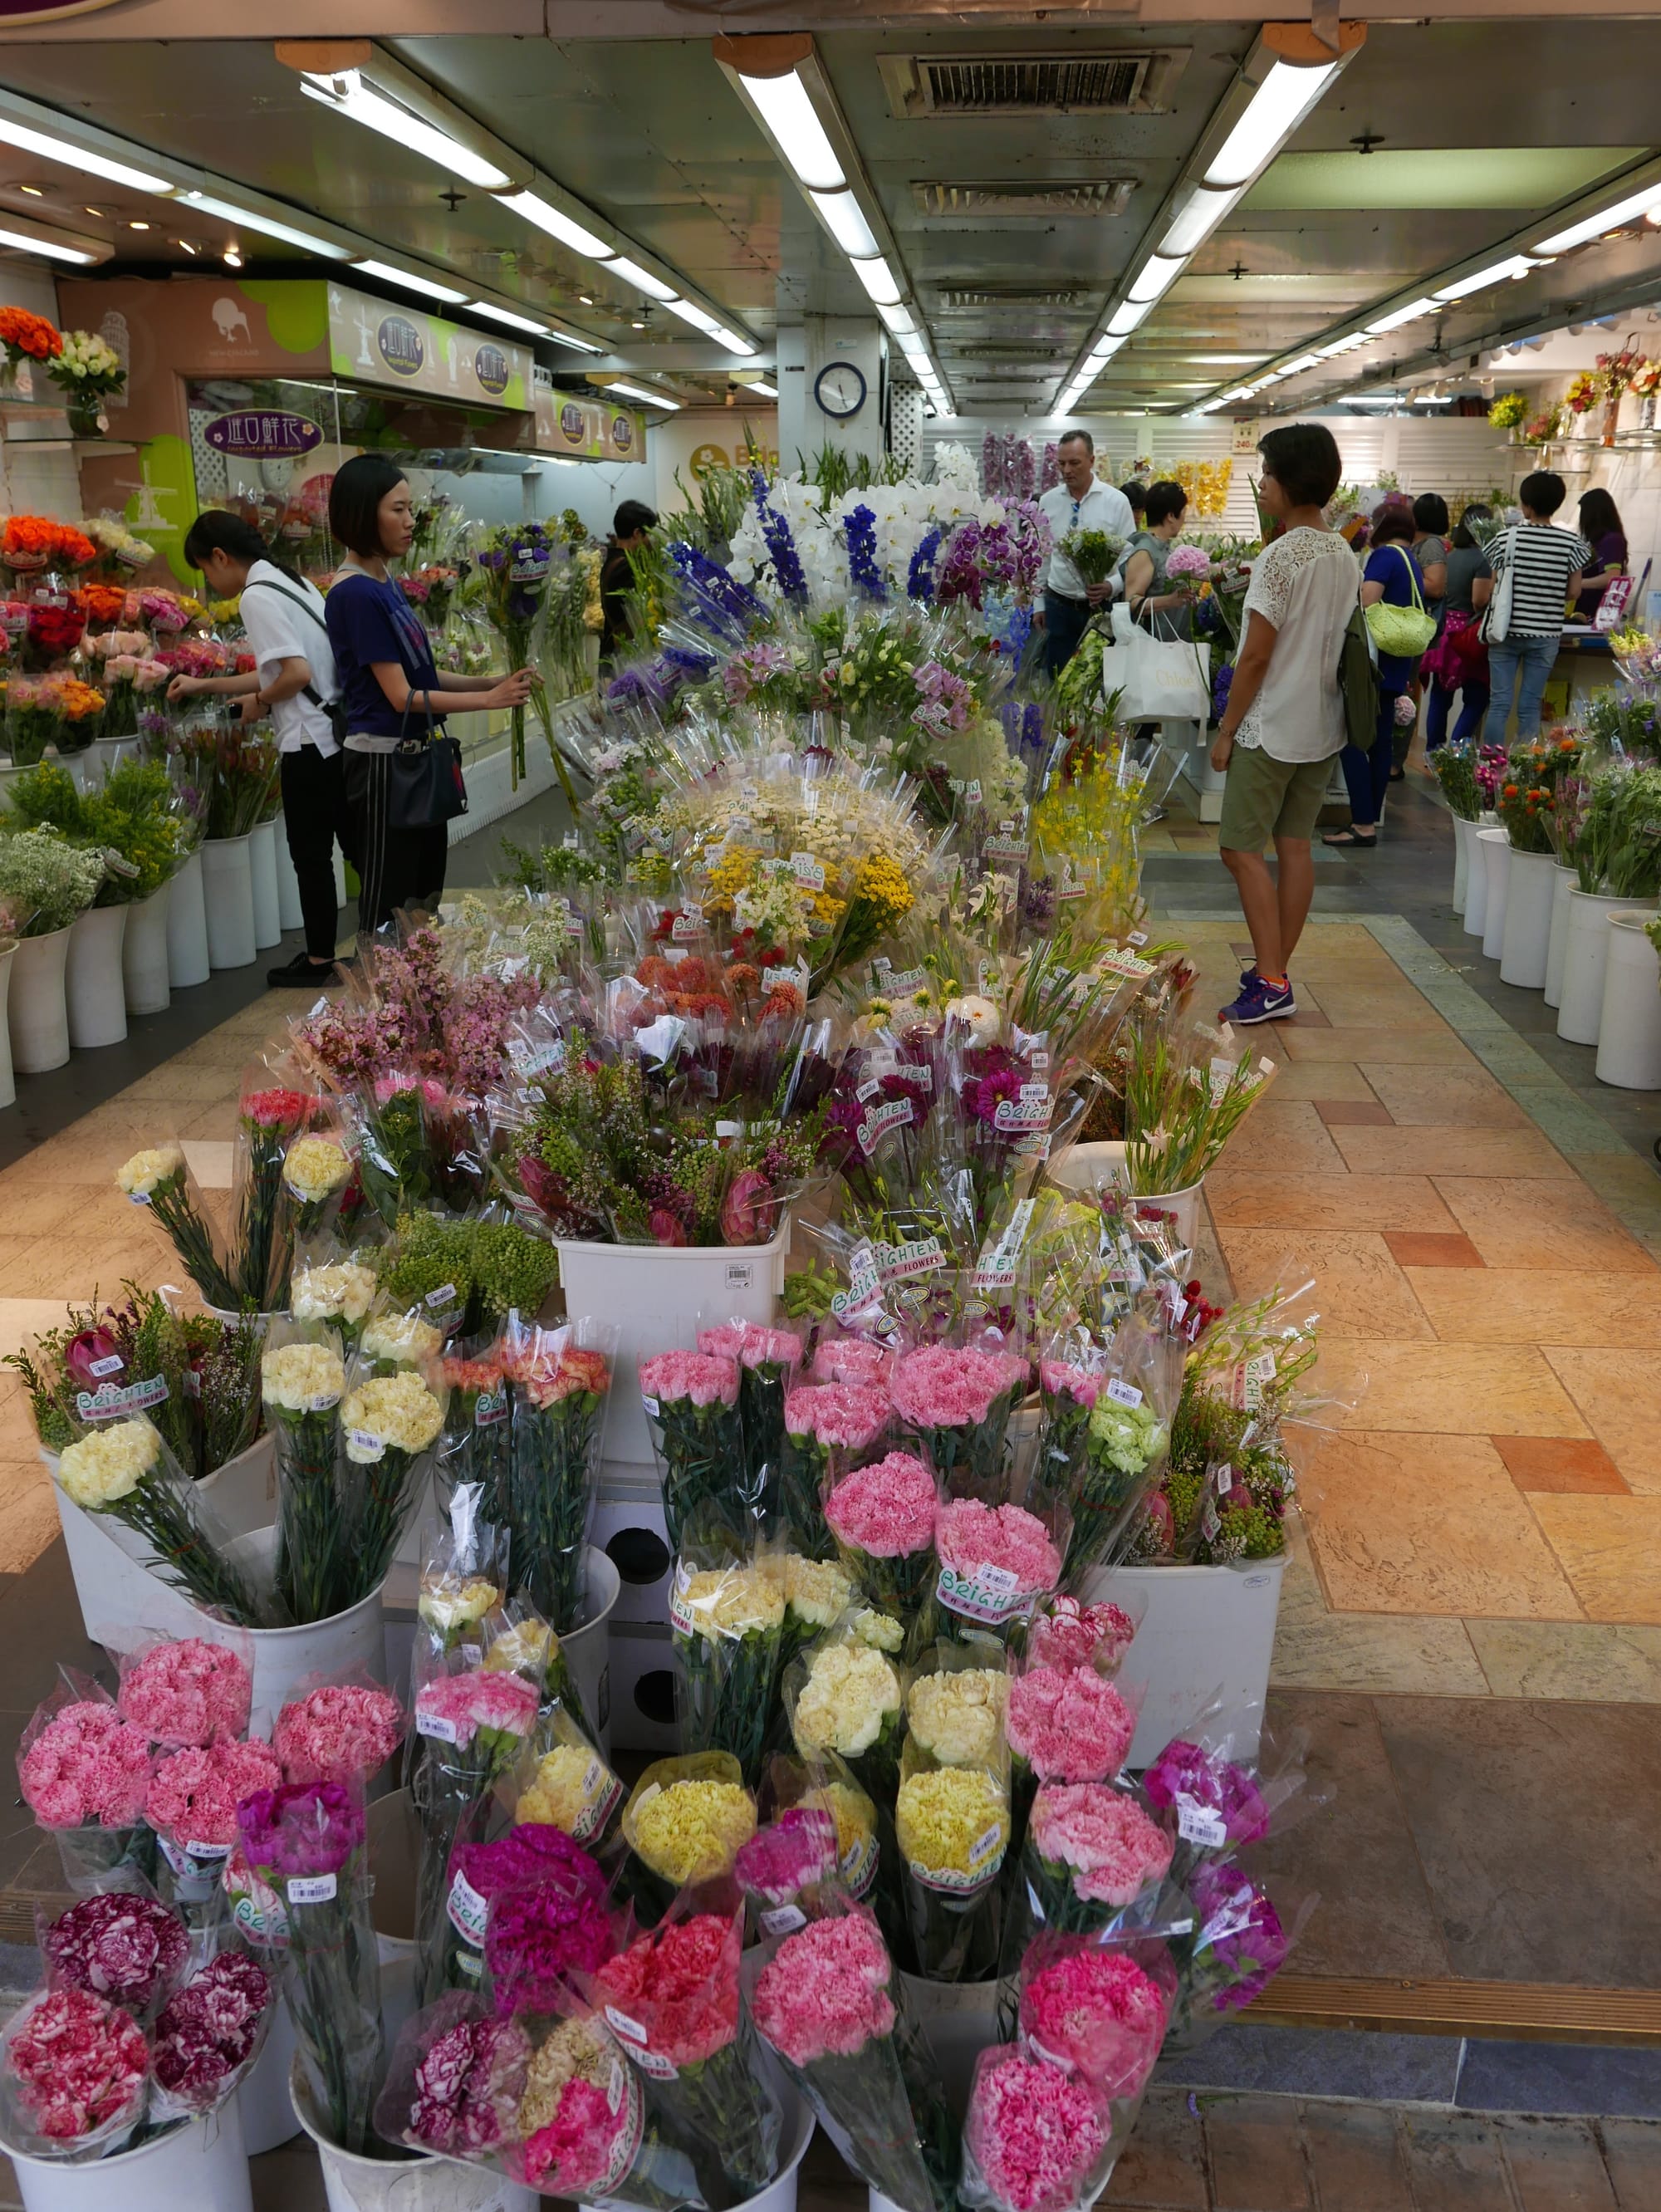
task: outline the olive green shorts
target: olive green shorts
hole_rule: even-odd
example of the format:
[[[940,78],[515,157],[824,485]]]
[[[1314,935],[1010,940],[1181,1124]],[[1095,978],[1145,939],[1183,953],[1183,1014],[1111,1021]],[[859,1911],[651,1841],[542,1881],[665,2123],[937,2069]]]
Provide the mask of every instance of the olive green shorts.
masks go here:
[[[1274,757],[1260,746],[1241,747],[1237,743],[1228,765],[1219,833],[1221,848],[1260,854],[1273,839],[1311,840],[1332,771],[1331,757],[1315,762],[1288,762]]]

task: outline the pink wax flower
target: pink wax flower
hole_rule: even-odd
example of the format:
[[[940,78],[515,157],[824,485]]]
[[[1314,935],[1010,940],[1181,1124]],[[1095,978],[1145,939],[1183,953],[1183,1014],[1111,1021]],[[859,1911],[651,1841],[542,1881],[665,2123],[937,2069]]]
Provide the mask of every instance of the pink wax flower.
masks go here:
[[[737,1852],[734,1871],[742,1889],[764,1905],[779,1905],[791,1902],[803,1887],[827,1876],[837,1865],[837,1832],[832,1814],[818,1808],[797,1806],[783,1810],[773,1822],[761,1828]]]
[[[1167,1744],[1144,1777],[1144,1788],[1149,1802],[1161,1810],[1181,1809],[1185,1804],[1222,1819],[1226,1829],[1225,1844],[1235,1848],[1258,1839],[1269,1832],[1269,1809],[1249,1771],[1190,1741],[1178,1738]]]
[[[697,1348],[700,1354],[724,1356],[738,1360],[744,1368],[755,1369],[767,1365],[781,1365],[793,1370],[800,1365],[803,1350],[802,1340],[795,1332],[754,1322],[738,1322],[698,1330]]]
[[[965,2142],[1002,2212],[1045,2212],[1070,2204],[1109,2142],[1109,2115],[1082,2080],[1024,2056],[1017,2048],[1005,2047],[985,2053],[979,2063],[965,2124]]]
[[[113,1893],[88,1896],[61,1915],[45,1932],[41,1946],[52,1984],[73,1986],[141,2012],[147,2010],[185,1968],[189,1952],[189,1936],[179,1916],[156,1899],[139,1893]]]
[[[809,1377],[814,1382],[855,1383],[886,1389],[894,1364],[894,1353],[886,1346],[857,1336],[846,1335],[825,1340],[815,1347]]]
[[[887,1392],[879,1388],[853,1383],[807,1384],[791,1391],[786,1399],[785,1414],[785,1431],[793,1437],[811,1437],[821,1445],[864,1449],[875,1442],[888,1426],[890,1412]]]
[[[639,1376],[643,1396],[658,1401],[658,1404],[688,1402],[700,1407],[717,1404],[730,1408],[737,1403],[740,1371],[736,1358],[724,1355],[674,1349],[640,1363]]]
[[[844,1477],[825,1500],[825,1518],[833,1534],[850,1547],[877,1558],[904,1558],[932,1547],[937,1501],[934,1478],[924,1463],[911,1454],[894,1452]]]
[[[477,1669],[431,1679],[419,1692],[416,1703],[416,1731],[451,1740],[461,1749],[468,1747],[481,1727],[515,1736],[527,1734],[540,1704],[537,1686],[509,1671]]]
[[[117,1706],[125,1718],[143,1729],[154,1742],[169,1748],[203,1746],[219,1738],[237,1738],[247,1727],[252,1692],[252,1674],[236,1651],[194,1638],[155,1644],[123,1676]]]
[[[126,2013],[87,1990],[68,1988],[53,1990],[32,2007],[12,2033],[6,2064],[15,2082],[19,2101],[42,2136],[65,2142],[92,2136],[126,2118],[136,2117],[149,2066],[149,2053],[143,2033]]]
[[[1056,1595],[1032,1621],[1028,1632],[1027,1651],[1030,1660],[1063,1672],[1093,1664],[1115,1665],[1133,1640],[1137,1625],[1124,1609],[1106,1601],[1086,1606],[1075,1597],[1064,1594]]]
[[[1040,1664],[1015,1679],[1010,1685],[1006,1713],[1006,1733],[1011,1753],[1026,1760],[1040,1782],[1085,1783],[1106,1781],[1121,1768],[1136,1731],[1136,1716],[1112,1684],[1087,1667],[1066,1672]]]
[[[1097,1372],[1056,1359],[1041,1359],[1039,1365],[1040,1388],[1046,1395],[1065,1395],[1087,1410],[1093,1408],[1107,1377],[1105,1370]]]
[[[272,1746],[282,1765],[284,1781],[294,1783],[327,1780],[343,1783],[373,1774],[397,1749],[403,1735],[404,1718],[398,1699],[376,1685],[326,1685],[282,1707],[273,1733]]]
[[[244,1799],[277,1784],[282,1779],[280,1761],[270,1746],[257,1739],[241,1742],[227,1741],[173,1752],[160,1762],[146,1796],[145,1816],[152,1827],[180,1846],[197,1842],[215,1846],[234,1844],[238,1833],[238,1807]]]
[[[1081,1901],[1105,1903],[1121,1907],[1131,1905],[1149,1881],[1162,1878],[1171,1867],[1173,1839],[1131,1799],[1102,1783],[1044,1785],[1035,1795],[1029,1819],[1029,1832],[1041,1859],[1071,1869],[1074,1892]]]
[[[892,1385],[893,1404],[902,1419],[921,1428],[970,1427],[986,1420],[1000,1397],[1026,1384],[1028,1361],[1015,1354],[934,1345],[924,1346],[905,1354],[895,1365]]]
[[[1159,2055],[1170,2014],[1166,1993],[1134,1960],[1121,1953],[1088,1946],[1062,1951],[1031,1975],[1020,1998],[1020,2026],[1040,2056],[1074,2068],[1093,2088],[1109,2099],[1131,2098],[1142,2088]]]
[[[252,2057],[264,2015],[273,2001],[270,1978],[253,1959],[229,1950],[218,1954],[169,2000],[155,2023],[154,2069],[158,2083],[174,2101],[206,2109],[217,2101],[222,2085]]]
[[[41,1826],[56,1831],[94,1823],[112,1829],[131,1826],[142,1818],[154,1764],[146,1732],[123,1719],[113,1705],[88,1700],[65,1705],[37,1735],[19,1764],[20,1785],[26,1802]]]
[[[942,1504],[937,1510],[935,1539],[941,1561],[967,1582],[985,1581],[985,1568],[1015,1579],[1009,1594],[1023,1596],[1053,1589],[1061,1576],[1061,1553],[1040,1520],[1025,1509],[1010,1504],[991,1507],[974,1499],[954,1499]]]
[[[756,1981],[751,2012],[761,2035],[791,2064],[805,2068],[821,2057],[854,2056],[870,2042],[893,2032],[896,2016],[889,1990],[893,1970],[888,1951],[872,1915],[860,1910],[819,1919],[787,1938]]]
[[[739,1970],[743,1920],[741,1911],[730,1917],[706,1912],[660,1925],[602,1966],[594,1978],[597,2002],[615,2008],[645,2029],[648,2052],[681,2067],[696,2065],[733,2043],[739,2027]]]

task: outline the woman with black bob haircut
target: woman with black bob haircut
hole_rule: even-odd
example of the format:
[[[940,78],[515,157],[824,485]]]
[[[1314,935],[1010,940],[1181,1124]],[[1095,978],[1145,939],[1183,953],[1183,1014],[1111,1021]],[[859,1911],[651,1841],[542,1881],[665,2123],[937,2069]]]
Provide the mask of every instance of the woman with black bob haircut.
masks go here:
[[[388,563],[405,555],[414,538],[415,515],[409,486],[400,467],[382,455],[363,454],[347,460],[332,480],[329,511],[330,531],[347,552],[326,602],[326,617],[345,708],[345,795],[358,853],[360,942],[386,925],[400,908],[432,910],[443,894],[447,856],[447,823],[401,824],[394,801],[400,767],[393,757],[402,738],[428,740],[439,733],[446,708],[472,712],[521,706],[530,695],[531,677],[524,670],[494,682],[437,671],[425,629],[389,573]]]
[[[212,678],[177,676],[168,688],[171,700],[204,695],[239,698],[245,723],[270,718],[278,748],[285,836],[298,887],[306,944],[288,963],[267,971],[268,986],[316,988],[339,981],[334,961],[338,923],[333,852],[337,837],[348,860],[356,864],[344,799],[343,763],[335,724],[339,688],[321,592],[269,551],[258,531],[239,514],[212,508],[199,514],[184,540],[185,558],[201,573],[209,597],[240,597],[240,617],[256,665],[252,672]]]

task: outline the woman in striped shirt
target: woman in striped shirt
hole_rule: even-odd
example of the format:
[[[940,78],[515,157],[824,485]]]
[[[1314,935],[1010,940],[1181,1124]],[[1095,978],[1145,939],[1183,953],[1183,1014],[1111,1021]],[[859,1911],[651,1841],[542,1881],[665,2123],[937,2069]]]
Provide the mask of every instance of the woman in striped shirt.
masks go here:
[[[1503,745],[1515,694],[1517,740],[1525,742],[1539,735],[1542,697],[1560,646],[1567,603],[1574,599],[1593,554],[1583,538],[1553,527],[1550,519],[1562,505],[1567,491],[1561,475],[1538,471],[1525,478],[1518,493],[1523,519],[1486,545],[1488,562],[1497,580],[1511,575],[1510,610],[1504,631],[1489,635],[1490,701],[1483,733],[1485,743]],[[1496,581],[1496,600],[1503,586]]]

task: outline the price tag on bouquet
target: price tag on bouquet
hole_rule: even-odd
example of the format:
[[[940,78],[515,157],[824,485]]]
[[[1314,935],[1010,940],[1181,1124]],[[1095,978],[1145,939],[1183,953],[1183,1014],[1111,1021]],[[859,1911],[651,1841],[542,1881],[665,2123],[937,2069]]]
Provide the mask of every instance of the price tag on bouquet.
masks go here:
[[[1222,1849],[1228,1841],[1227,1821],[1219,1810],[1202,1805],[1190,1796],[1179,1795],[1176,1800],[1179,1834],[1183,1841],[1208,1849]]]

